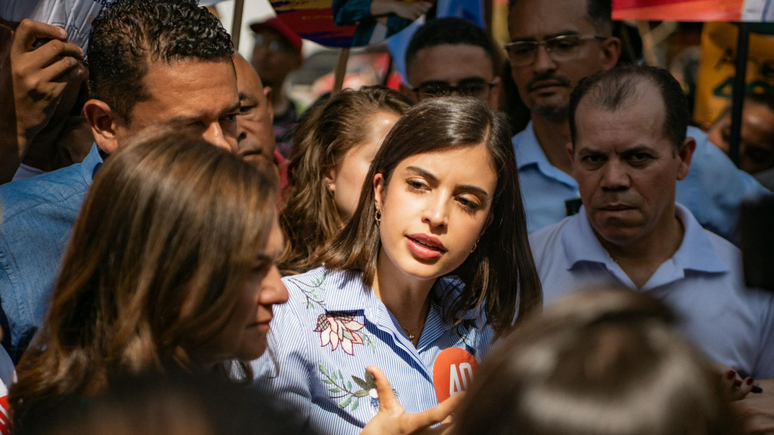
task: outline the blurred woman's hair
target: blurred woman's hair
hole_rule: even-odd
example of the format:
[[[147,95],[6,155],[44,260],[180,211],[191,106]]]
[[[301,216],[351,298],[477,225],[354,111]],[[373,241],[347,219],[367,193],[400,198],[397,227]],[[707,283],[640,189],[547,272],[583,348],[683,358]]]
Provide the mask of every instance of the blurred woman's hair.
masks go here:
[[[180,370],[197,375],[206,370],[191,354],[212,339],[227,323],[257,256],[266,243],[275,213],[276,181],[272,172],[259,170],[235,156],[204,141],[201,137],[180,129],[145,132],[123,146],[100,167],[82,207],[53,292],[51,304],[42,327],[17,366],[18,382],[11,387],[10,398],[14,420],[18,422],[32,406],[53,406],[69,397],[88,397],[104,389],[114,377],[129,373],[163,373]],[[238,371],[246,382],[252,379],[248,363],[242,362]],[[227,378],[228,372],[224,363],[215,368]]]
[[[690,345],[670,329],[675,318],[665,304],[646,295],[624,290],[592,290],[578,292],[548,307],[543,314],[528,319],[508,337],[480,368],[455,421],[455,435],[502,435],[516,433],[535,435],[680,435],[733,434],[736,426],[722,394],[718,376]]]
[[[245,388],[215,379],[195,379],[177,376],[126,376],[115,381],[109,390],[85,402],[74,400],[51,413],[48,409],[45,414],[29,416],[34,419],[21,430],[15,431],[15,435],[252,435],[312,435],[310,430],[302,428],[287,411],[281,411],[275,399],[253,388]]]
[[[464,286],[456,300],[442,305],[450,307],[443,313],[445,321],[460,323],[464,314],[472,310],[481,313],[497,334],[503,334],[510,328],[517,317],[541,306],[542,290],[530,250],[514,152],[509,128],[503,116],[473,98],[444,97],[425,100],[410,109],[393,127],[385,139],[372,164],[363,186],[357,210],[351,220],[320,254],[318,261],[333,269],[362,271],[363,284],[370,287],[373,283],[381,244],[379,228],[374,220],[375,200],[373,181],[377,172],[384,177],[385,195],[389,195],[389,187],[392,173],[402,160],[421,153],[440,152],[483,144],[488,151],[493,171],[497,174],[497,182],[487,222],[491,222],[478,242],[478,246],[458,268],[448,274],[457,278]]]
[[[283,274],[295,274],[304,272],[320,265],[314,258],[313,252],[324,245],[342,226],[342,220],[333,197],[325,181],[325,174],[339,167],[350,149],[367,141],[370,134],[371,119],[380,112],[393,113],[400,116],[410,107],[411,101],[398,92],[379,86],[373,86],[354,91],[346,90],[316,103],[305,113],[299,123],[289,158],[289,186],[279,219],[285,236],[285,249],[278,265]]]

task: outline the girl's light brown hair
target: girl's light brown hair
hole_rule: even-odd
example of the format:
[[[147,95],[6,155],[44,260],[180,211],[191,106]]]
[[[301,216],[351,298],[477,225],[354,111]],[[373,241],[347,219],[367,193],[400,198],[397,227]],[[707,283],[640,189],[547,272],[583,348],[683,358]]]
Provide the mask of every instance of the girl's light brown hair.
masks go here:
[[[35,406],[55,406],[58,401],[90,396],[104,389],[112,378],[129,373],[163,373],[180,370],[195,374],[205,371],[190,355],[197,347],[213,338],[227,322],[258,253],[265,247],[275,210],[276,184],[275,177],[183,130],[147,132],[126,144],[99,169],[84,202],[58,277],[44,325],[17,366],[18,382],[11,387],[10,398],[16,423],[23,419],[26,411]],[[250,378],[249,365],[243,363],[243,375]]]
[[[407,158],[421,153],[436,152],[484,144],[498,178],[489,217],[491,222],[478,242],[478,246],[458,268],[447,275],[457,278],[464,286],[458,298],[450,303],[440,305],[449,307],[444,314],[444,321],[461,323],[464,314],[472,310],[482,314],[488,324],[500,335],[508,332],[517,317],[540,307],[542,303],[542,290],[529,246],[524,209],[520,191],[516,162],[509,129],[503,117],[473,98],[446,97],[425,100],[410,109],[394,126],[385,139],[372,164],[363,186],[358,207],[352,219],[320,253],[317,261],[332,269],[362,271],[364,285],[370,287],[373,283],[381,243],[379,230],[374,219],[375,199],[373,180],[377,172],[383,175],[388,196],[391,176],[400,162]]]
[[[339,166],[350,149],[366,141],[370,133],[370,119],[379,112],[389,112],[401,116],[410,106],[410,100],[398,92],[382,87],[374,86],[355,91],[345,91],[319,102],[309,109],[299,123],[289,160],[290,185],[280,216],[280,223],[285,236],[285,249],[280,262],[280,268],[284,274],[302,273],[319,265],[312,254],[317,249],[323,246],[343,225],[332,194],[325,183],[325,174]]]

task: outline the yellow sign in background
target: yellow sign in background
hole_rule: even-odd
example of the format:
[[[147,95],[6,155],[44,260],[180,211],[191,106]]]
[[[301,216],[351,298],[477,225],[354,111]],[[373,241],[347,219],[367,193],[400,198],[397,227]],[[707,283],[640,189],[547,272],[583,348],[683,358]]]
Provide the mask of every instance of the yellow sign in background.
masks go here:
[[[702,57],[700,63],[697,85],[694,118],[700,124],[708,124],[713,122],[730,102],[735,74],[735,66],[738,32],[738,27],[728,23],[716,22],[704,24],[702,36]],[[774,92],[774,37],[752,33],[750,37],[746,79],[747,83],[747,91],[762,92]]]

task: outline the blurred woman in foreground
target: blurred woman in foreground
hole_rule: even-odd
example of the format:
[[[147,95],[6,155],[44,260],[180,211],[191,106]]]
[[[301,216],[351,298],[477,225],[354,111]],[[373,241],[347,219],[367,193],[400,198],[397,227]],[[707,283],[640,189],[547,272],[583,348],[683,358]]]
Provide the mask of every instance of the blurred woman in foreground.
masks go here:
[[[109,389],[112,379],[131,374],[180,372],[241,380],[252,379],[248,362],[264,353],[273,305],[284,303],[288,296],[274,262],[283,247],[275,211],[276,181],[270,171],[263,171],[183,130],[143,133],[131,143],[127,143],[100,168],[78,217],[43,326],[17,366],[18,382],[11,387],[10,398],[15,426],[24,425],[25,418],[32,409],[38,416],[68,401],[87,400]]]

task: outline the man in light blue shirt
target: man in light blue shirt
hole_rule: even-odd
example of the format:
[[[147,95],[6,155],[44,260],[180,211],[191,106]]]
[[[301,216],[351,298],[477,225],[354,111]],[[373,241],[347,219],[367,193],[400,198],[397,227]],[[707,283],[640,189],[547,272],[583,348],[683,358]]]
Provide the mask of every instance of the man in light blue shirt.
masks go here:
[[[616,65],[620,56],[620,41],[612,35],[611,7],[610,0],[559,0],[552,2],[537,0],[511,0],[509,29],[512,42],[507,47],[512,68],[512,75],[522,98],[531,111],[531,120],[527,128],[513,138],[528,223],[528,230],[532,232],[577,212],[580,203],[577,183],[570,174],[570,160],[564,148],[570,141],[568,118],[569,95],[580,79],[596,72],[609,69]],[[738,209],[743,201],[770,193],[751,176],[736,168],[727,156],[707,141],[706,135],[694,128],[688,128],[687,133],[697,143],[689,175],[677,184],[677,199],[689,209],[703,226],[730,240],[734,240]]]
[[[550,303],[562,295],[585,287],[614,285],[649,293],[670,305],[683,318],[678,329],[712,360],[746,375],[762,378],[774,378],[774,294],[748,289],[744,285],[739,250],[726,240],[702,228],[687,208],[675,203],[676,182],[688,174],[696,146],[695,140],[685,135],[689,108],[678,83],[665,69],[647,67],[620,67],[590,77],[580,83],[572,95],[570,106],[570,123],[572,142],[567,149],[583,203],[579,213],[531,234],[531,243],[546,302]]]
[[[236,119],[240,107],[234,67],[232,62],[233,44],[217,18],[193,1],[144,0],[140,1],[120,0],[107,7],[93,23],[88,52],[90,99],[83,108],[94,134],[95,144],[84,162],[54,172],[0,187],[0,199],[3,205],[3,219],[0,228],[0,299],[9,324],[3,326],[5,334],[4,345],[16,361],[43,319],[60,262],[85,195],[104,156],[114,151],[130,136],[148,127],[162,125],[188,126],[198,130],[203,138],[214,145],[237,152]]]

